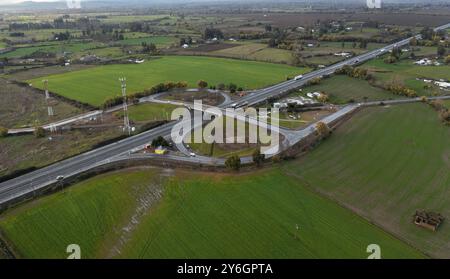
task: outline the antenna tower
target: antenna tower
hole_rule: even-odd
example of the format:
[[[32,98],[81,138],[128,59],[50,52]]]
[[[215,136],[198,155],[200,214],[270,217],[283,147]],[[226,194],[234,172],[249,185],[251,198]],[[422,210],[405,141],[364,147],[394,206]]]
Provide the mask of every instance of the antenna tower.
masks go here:
[[[120,78],[119,81],[121,82],[122,86],[121,85],[122,91],[123,102],[124,118],[124,131],[127,131],[129,136],[130,134],[131,136],[131,129],[128,112],[128,108],[126,92],[126,78]]]

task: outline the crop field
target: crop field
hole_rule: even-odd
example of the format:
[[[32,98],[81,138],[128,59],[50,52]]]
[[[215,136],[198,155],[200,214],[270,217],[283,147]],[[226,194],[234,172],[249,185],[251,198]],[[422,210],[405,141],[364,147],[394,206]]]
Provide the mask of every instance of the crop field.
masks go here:
[[[139,46],[143,43],[149,44],[152,43],[156,45],[156,46],[160,48],[168,46],[169,46],[177,41],[174,37],[162,36],[154,36],[150,37],[143,37],[131,38],[123,40],[117,42],[117,44],[122,45],[139,45]]]
[[[216,51],[209,52],[210,55],[214,55],[228,57],[244,59],[261,61],[277,63],[284,63],[288,64],[292,62],[293,57],[291,51],[274,48],[267,47],[267,44],[255,43],[246,44],[238,45],[234,47]]]
[[[303,89],[303,93],[300,94],[311,92],[325,92],[329,97],[331,103],[338,104],[342,104],[350,102],[352,100],[355,102],[361,102],[365,101],[365,97],[369,100],[385,100],[394,99],[399,97],[385,90],[372,86],[366,81],[342,75],[337,75],[330,78],[322,80],[321,84],[312,86],[308,86]],[[293,96],[299,95],[299,93],[294,93]]]
[[[441,93],[438,87],[433,87],[429,90],[423,86],[427,85],[422,81],[417,80],[417,78],[435,79],[443,79],[447,80],[449,77],[450,69],[450,65],[432,66],[422,66],[414,65],[412,60],[406,59],[394,64],[388,64],[384,63],[383,59],[375,59],[363,65],[363,67],[369,69],[377,81],[376,82],[380,85],[391,82],[397,82],[405,85],[417,91],[419,95],[423,95],[428,96],[434,93]]]
[[[379,107],[366,109],[344,124],[326,141],[298,162],[290,163],[285,170],[296,174],[297,178],[309,186],[348,207],[421,250],[434,257],[446,258],[450,257],[448,246],[450,239],[450,225],[446,223],[435,233],[415,226],[412,222],[412,217],[417,210],[437,211],[444,216],[450,216],[449,190],[450,176],[449,168],[450,156],[450,128],[442,124],[435,111],[425,104],[412,104],[387,107]]]
[[[382,246],[383,258],[417,258],[424,257],[421,253],[384,232],[353,213],[310,191],[296,178],[274,169],[248,174],[235,175],[196,173],[182,171],[166,172],[159,170],[131,170],[103,175],[86,181],[54,195],[42,198],[35,202],[9,211],[0,218],[0,228],[18,256],[29,258],[66,258],[65,248],[72,242],[80,245],[83,258],[102,257],[137,258],[362,258],[367,258],[366,247],[375,242]]]
[[[304,68],[299,68],[283,65],[258,62],[232,60],[216,58],[200,57],[189,57],[177,56],[175,57],[164,57],[146,62],[142,64],[134,64],[101,66],[84,70],[46,77],[49,81],[49,87],[51,91],[66,97],[96,106],[100,106],[107,98],[120,95],[120,85],[118,81],[118,77],[126,77],[128,93],[139,92],[156,84],[170,80],[175,81],[187,81],[190,87],[197,87],[197,82],[202,79],[213,85],[232,82],[246,89],[254,89],[274,84],[285,80],[287,76],[291,76],[308,71]],[[36,86],[42,86],[42,77],[38,79],[28,81]]]

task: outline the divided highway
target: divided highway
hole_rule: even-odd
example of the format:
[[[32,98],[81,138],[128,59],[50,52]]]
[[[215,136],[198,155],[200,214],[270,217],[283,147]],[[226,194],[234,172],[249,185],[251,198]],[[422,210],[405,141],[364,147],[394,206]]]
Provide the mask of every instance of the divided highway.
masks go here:
[[[138,149],[159,136],[166,136],[170,134],[173,127],[176,123],[169,123],[154,129],[109,145],[54,164],[49,166],[2,183],[0,183],[0,206],[10,201],[33,192],[38,189],[44,188],[57,182],[57,176],[71,177],[104,164],[118,159],[128,155],[134,150]],[[334,73],[334,71],[346,65],[355,65],[367,61],[385,53],[397,46],[400,47],[408,44],[411,38],[394,43],[381,49],[372,51],[336,64],[326,68],[306,74],[301,80],[290,80],[268,88],[256,91],[242,98],[238,102],[253,105],[263,102],[269,98],[278,96],[303,85],[309,80],[318,77]],[[305,130],[294,132],[291,136],[292,141],[297,141],[308,133],[307,128]],[[340,114],[347,113],[355,108],[349,106],[343,111],[329,117],[336,117]],[[438,30],[450,28],[450,23],[434,29]],[[183,160],[198,163],[199,159],[193,158],[187,158]],[[229,106],[231,101],[229,100],[220,106],[222,108]]]

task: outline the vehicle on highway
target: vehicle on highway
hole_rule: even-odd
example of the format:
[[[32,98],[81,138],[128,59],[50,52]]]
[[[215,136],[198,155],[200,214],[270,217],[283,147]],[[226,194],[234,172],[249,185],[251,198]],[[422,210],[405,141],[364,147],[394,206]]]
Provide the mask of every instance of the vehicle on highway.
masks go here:
[[[190,157],[196,157],[196,154],[192,152],[190,153]]]
[[[62,181],[66,178],[64,176],[60,175],[56,177],[56,181]]]
[[[295,77],[294,80],[297,80],[295,81],[302,79],[303,79],[303,75],[299,75]]]

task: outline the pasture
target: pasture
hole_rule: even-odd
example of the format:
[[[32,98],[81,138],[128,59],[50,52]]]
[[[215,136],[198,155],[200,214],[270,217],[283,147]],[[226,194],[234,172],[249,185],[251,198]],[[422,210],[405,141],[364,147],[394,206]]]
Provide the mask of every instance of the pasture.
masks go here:
[[[119,77],[127,77],[128,94],[142,91],[160,82],[173,81],[187,81],[190,87],[197,87],[198,80],[205,80],[211,85],[234,83],[246,89],[255,89],[278,83],[285,80],[287,76],[292,76],[308,71],[304,68],[299,68],[283,65],[249,61],[243,61],[217,58],[199,57],[176,56],[156,58],[141,64],[129,64],[101,66],[84,70],[45,77],[49,82],[49,89],[53,92],[68,98],[96,106],[100,106],[108,98],[121,95]],[[38,88],[42,88],[42,78],[27,81]]]

